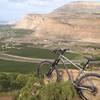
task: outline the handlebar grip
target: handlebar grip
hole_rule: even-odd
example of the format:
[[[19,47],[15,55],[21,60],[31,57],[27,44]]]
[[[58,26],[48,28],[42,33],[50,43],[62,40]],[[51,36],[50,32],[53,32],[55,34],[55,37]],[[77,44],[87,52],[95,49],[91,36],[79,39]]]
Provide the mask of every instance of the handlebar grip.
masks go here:
[[[65,52],[71,50],[69,49],[56,49],[51,52],[53,52],[59,54],[64,54]]]

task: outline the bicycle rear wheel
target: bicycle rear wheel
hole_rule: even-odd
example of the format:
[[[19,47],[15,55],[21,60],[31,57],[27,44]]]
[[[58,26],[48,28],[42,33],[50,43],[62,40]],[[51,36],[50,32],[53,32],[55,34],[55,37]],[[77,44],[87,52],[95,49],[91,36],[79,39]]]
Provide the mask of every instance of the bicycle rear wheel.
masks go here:
[[[79,87],[81,87],[78,92],[80,96],[82,99],[83,100],[100,100],[100,74],[92,73],[87,73],[87,74],[81,77],[78,82]]]
[[[48,73],[50,70],[51,68],[52,70],[52,62],[48,61],[44,61],[40,63],[37,68],[37,75],[40,79],[41,77],[44,78],[45,77],[51,80],[52,81],[57,81],[58,79],[58,71],[56,67],[56,65],[53,71],[49,76]]]

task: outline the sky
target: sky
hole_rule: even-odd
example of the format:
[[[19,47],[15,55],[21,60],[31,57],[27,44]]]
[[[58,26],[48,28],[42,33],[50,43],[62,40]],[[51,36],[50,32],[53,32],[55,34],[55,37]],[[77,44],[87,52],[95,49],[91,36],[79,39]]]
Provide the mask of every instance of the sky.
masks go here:
[[[77,0],[4,0],[0,0],[0,22],[4,22],[2,23],[7,22],[14,21],[19,19],[24,15],[30,13],[43,13],[41,14],[45,13],[48,13],[61,6],[67,3],[72,2]],[[100,1],[100,0],[87,0],[89,1]],[[87,1],[85,0],[79,0],[78,1]]]

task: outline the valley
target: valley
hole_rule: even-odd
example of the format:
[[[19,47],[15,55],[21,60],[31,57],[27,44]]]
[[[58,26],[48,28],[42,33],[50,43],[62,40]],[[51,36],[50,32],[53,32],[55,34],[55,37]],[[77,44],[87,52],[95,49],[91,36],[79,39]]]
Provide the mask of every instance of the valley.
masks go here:
[[[71,50],[67,52],[65,54],[66,58],[67,57],[75,62],[80,63],[84,62],[85,63],[86,59],[85,61],[84,56],[93,56],[95,57],[97,61],[96,60],[95,66],[98,66],[99,64],[100,56],[100,47],[99,43],[84,42],[72,40],[56,39],[57,40],[49,39],[37,39],[34,37],[28,38],[32,33],[32,31],[31,30],[27,30],[23,29],[24,30],[14,29],[10,28],[10,26],[1,26],[0,29],[0,34],[2,37],[0,40],[0,62],[1,60],[0,66],[2,70],[1,69],[1,73],[3,71],[13,72],[14,70],[18,72],[18,71],[20,72],[24,72],[23,66],[26,70],[27,68],[27,72],[34,72],[34,70],[38,63],[45,60],[50,60],[51,62],[53,58],[54,60],[56,56],[52,51],[57,48],[67,48]],[[18,35],[19,33],[19,37]],[[17,69],[19,70],[16,70]],[[23,71],[22,70],[23,68]]]
[[[75,63],[79,65],[83,65],[88,61],[84,58],[87,57],[92,57],[96,59],[90,63],[91,68],[87,69],[87,72],[91,71],[95,72],[99,74],[100,66],[100,11],[100,3],[92,2],[73,2],[65,5],[56,9],[53,11],[47,14],[37,14],[31,13],[24,16],[20,19],[14,23],[6,25],[0,25],[0,100],[11,100],[13,96],[12,97],[13,94],[15,98],[18,98],[14,100],[22,100],[23,97],[25,98],[23,100],[27,100],[27,98],[34,97],[33,100],[35,97],[31,94],[37,93],[36,95],[41,97],[41,92],[43,95],[47,93],[48,93],[48,88],[49,87],[43,87],[44,86],[43,81],[47,82],[48,80],[52,82],[52,79],[50,80],[45,77],[41,80],[37,79],[36,74],[36,69],[38,65],[41,61],[43,61],[47,60],[52,62],[58,55],[53,52],[53,50],[58,48],[69,49],[69,50],[63,55],[67,57]],[[61,71],[63,80],[65,77],[66,79],[65,71],[62,64],[60,62],[57,68]],[[73,75],[76,76],[78,72],[77,71],[73,66],[67,62],[66,62],[68,69],[72,70]],[[68,87],[70,93],[76,97],[76,100],[78,100],[77,97],[76,92],[71,88],[69,89],[70,84],[68,84],[67,89]],[[66,94],[71,99],[67,100],[73,100],[72,98],[74,96],[70,96]],[[62,87],[62,84],[59,89],[60,90],[64,85],[64,83]],[[54,86],[55,89],[55,84],[50,84]],[[53,93],[52,89],[50,93]],[[62,90],[65,91],[67,94],[66,90]],[[44,93],[40,91],[44,91],[44,92]],[[45,92],[44,90],[47,89]],[[44,89],[41,88],[46,88],[43,90]],[[33,85],[35,84],[36,86]]]

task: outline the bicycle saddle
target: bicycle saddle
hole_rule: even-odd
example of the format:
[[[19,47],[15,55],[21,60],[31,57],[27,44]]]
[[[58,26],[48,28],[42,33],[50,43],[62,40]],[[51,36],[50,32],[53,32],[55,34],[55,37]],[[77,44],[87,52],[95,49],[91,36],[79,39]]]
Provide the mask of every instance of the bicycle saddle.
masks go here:
[[[92,57],[83,57],[89,61],[95,61],[96,59]]]

